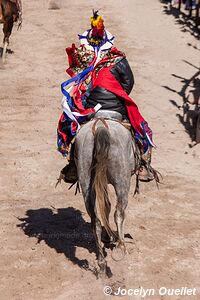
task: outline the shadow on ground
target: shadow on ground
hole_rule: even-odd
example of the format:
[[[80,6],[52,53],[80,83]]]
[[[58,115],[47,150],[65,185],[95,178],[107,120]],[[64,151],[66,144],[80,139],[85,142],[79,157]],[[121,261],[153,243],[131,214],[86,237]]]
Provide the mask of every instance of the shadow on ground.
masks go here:
[[[165,4],[163,7],[163,12],[168,15],[172,15],[175,19],[175,23],[180,26],[181,31],[190,33],[192,36],[199,40],[200,38],[200,28],[197,27],[195,21],[195,16],[189,17],[189,11],[187,15],[184,11],[179,11],[177,7],[173,7],[173,5],[169,10],[168,8]],[[168,2],[166,1],[165,1],[163,2]]]
[[[81,211],[76,209],[72,207],[62,208],[56,210],[48,208],[44,208],[33,210],[27,210],[25,218],[18,218],[21,223],[16,226],[21,228],[27,236],[31,237],[35,237],[39,242],[44,241],[50,247],[55,249],[59,253],[64,253],[65,255],[72,263],[77,265],[81,268],[92,271],[94,274],[96,270],[90,268],[89,263],[87,259],[81,260],[76,255],[76,247],[87,249],[89,253],[96,252],[95,242],[93,234],[91,230],[91,225],[83,219]]]
[[[183,101],[182,105],[178,105],[176,101],[171,99],[168,101],[170,101],[172,105],[176,106],[179,111],[181,111],[181,113],[177,113],[177,116],[184,127],[186,131],[189,135],[192,141],[196,141],[196,128],[197,118],[199,113],[200,99],[200,68],[196,66],[195,66],[189,62],[184,60],[183,62],[193,67],[196,71],[193,75],[193,76],[189,78],[185,78],[179,75],[174,74],[170,74],[175,78],[178,78],[183,84],[181,90],[177,91],[167,86],[162,86],[172,92],[177,94],[181,96]]]
[[[13,50],[9,49],[7,49],[6,52],[8,54],[12,54],[15,52]],[[0,47],[0,57],[2,57],[3,51],[3,47]]]

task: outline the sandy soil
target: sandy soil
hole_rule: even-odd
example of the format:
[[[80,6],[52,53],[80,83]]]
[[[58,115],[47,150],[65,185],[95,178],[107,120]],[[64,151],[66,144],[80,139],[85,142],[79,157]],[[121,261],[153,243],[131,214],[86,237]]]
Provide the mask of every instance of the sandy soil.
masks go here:
[[[0,231],[0,299],[24,300],[41,299],[106,299],[102,289],[107,284],[115,292],[119,287],[128,289],[142,287],[156,289],[156,295],[144,298],[157,300],[166,299],[200,299],[200,221],[199,217],[200,205],[200,146],[190,147],[191,137],[188,131],[189,125],[182,117],[183,96],[181,91],[185,90],[185,83],[199,70],[200,64],[199,55],[200,45],[198,40],[171,15],[167,15],[159,1],[145,0],[121,0],[83,1],[78,0],[56,1],[60,9],[49,10],[49,0],[35,1],[24,0],[23,26],[21,31],[14,30],[9,48],[15,52],[8,55],[4,69],[0,69],[0,100],[1,110],[0,129],[1,203],[0,218],[1,222]],[[60,83],[68,78],[65,73],[67,62],[64,48],[76,40],[76,34],[81,33],[90,26],[88,20],[92,8],[100,8],[105,20],[107,29],[116,36],[116,46],[125,51],[135,75],[135,85],[132,95],[154,131],[154,139],[158,147],[153,156],[153,165],[163,174],[163,183],[158,191],[154,183],[141,184],[141,194],[133,198],[134,182],[133,177],[126,222],[126,233],[134,237],[135,244],[127,244],[128,253],[123,261],[116,262],[111,259],[111,249],[106,249],[108,265],[113,275],[110,279],[97,280],[92,271],[96,264],[94,241],[81,194],[74,196],[74,190],[68,191],[68,186],[64,184],[55,189],[55,183],[60,170],[66,162],[56,150],[56,128],[58,119],[61,112],[60,103],[61,96]],[[158,289],[163,286],[170,288],[190,287],[198,289],[196,296],[158,296]],[[141,299],[141,295],[123,298]]]

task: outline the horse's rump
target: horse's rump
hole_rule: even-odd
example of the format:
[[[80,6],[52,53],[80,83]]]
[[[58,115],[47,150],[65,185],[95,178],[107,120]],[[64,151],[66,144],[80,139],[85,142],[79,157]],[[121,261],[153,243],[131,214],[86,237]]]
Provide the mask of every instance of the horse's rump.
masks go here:
[[[88,192],[89,189],[93,189],[95,193],[96,199],[103,224],[107,232],[111,236],[115,235],[110,227],[106,213],[107,207],[110,207],[107,187],[109,183],[113,185],[115,190],[129,189],[131,175],[131,171],[134,169],[135,165],[131,133],[122,125],[118,122],[111,120],[98,121],[92,120],[82,127],[76,137],[77,158],[77,165],[78,175],[84,198],[87,198]],[[108,128],[106,128],[104,122],[106,123]]]
[[[1,13],[2,15],[2,20],[4,20],[8,17],[14,16],[14,21],[18,20],[17,19],[17,17],[19,13],[19,9],[17,0],[0,0],[0,19],[1,17]]]

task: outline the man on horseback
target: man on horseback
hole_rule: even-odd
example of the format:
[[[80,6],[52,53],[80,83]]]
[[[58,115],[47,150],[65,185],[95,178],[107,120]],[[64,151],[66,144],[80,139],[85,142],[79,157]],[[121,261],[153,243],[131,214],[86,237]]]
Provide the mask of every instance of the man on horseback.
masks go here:
[[[69,67],[66,72],[72,77],[61,85],[64,96],[62,101],[63,113],[59,121],[58,128],[58,150],[64,155],[68,154],[69,150],[69,146],[81,124],[87,120],[99,110],[106,110],[118,112],[122,115],[123,122],[130,123],[132,128],[133,136],[140,150],[142,161],[142,165],[139,174],[139,179],[145,181],[149,181],[155,178],[150,170],[151,154],[151,150],[154,145],[152,141],[152,133],[146,122],[140,113],[137,106],[129,96],[134,84],[134,79],[133,74],[124,53],[113,47],[113,43],[114,37],[105,29],[102,17],[98,15],[98,11],[96,11],[91,18],[91,28],[79,36],[81,45],[78,49],[73,43],[72,47],[66,49],[69,61]],[[73,155],[70,155],[69,164],[61,172],[67,182],[73,182],[76,177],[76,167],[73,159]],[[64,88],[71,83],[75,83],[66,90]]]

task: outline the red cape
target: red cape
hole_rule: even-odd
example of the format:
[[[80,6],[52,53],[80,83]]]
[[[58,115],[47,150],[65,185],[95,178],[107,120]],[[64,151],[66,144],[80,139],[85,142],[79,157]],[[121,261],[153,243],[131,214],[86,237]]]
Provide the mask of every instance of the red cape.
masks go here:
[[[139,110],[137,106],[133,100],[124,90],[113,74],[109,71],[112,69],[112,65],[108,67],[104,68],[98,72],[98,75],[96,75],[95,70],[94,70],[92,78],[92,89],[93,89],[98,86],[104,88],[120,97],[124,100],[128,115],[131,124],[135,130],[139,132],[143,137],[143,130],[141,126],[141,122],[145,121],[141,114],[140,114]]]

